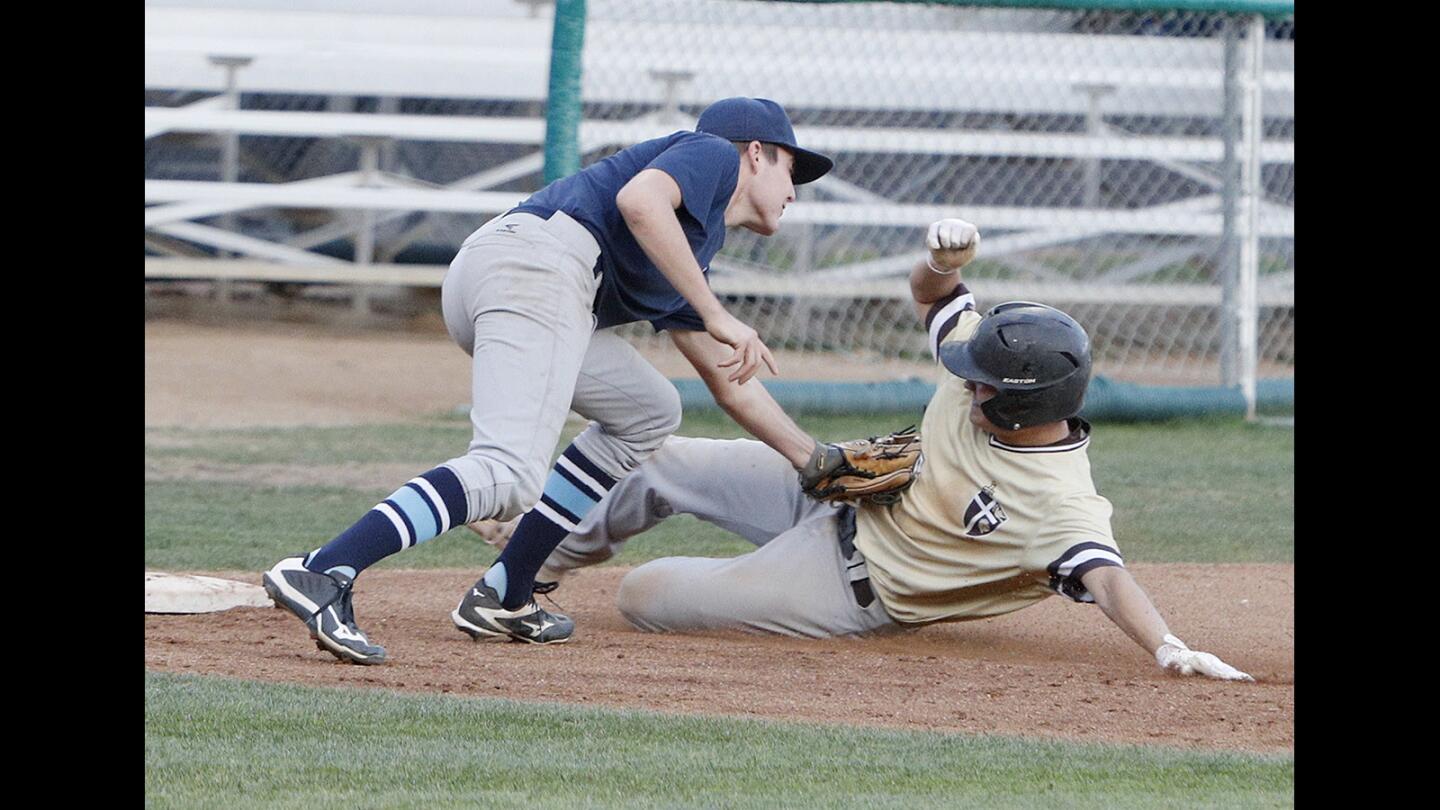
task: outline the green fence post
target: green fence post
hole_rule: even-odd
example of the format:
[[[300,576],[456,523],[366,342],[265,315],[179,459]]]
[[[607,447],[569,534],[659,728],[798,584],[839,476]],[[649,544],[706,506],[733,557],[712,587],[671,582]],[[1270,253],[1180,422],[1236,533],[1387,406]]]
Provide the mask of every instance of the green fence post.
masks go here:
[[[552,34],[552,49],[548,88],[544,166],[544,182],[548,183],[578,171],[580,160],[578,132],[582,116],[581,93],[582,56],[586,10],[586,0],[556,0]]]

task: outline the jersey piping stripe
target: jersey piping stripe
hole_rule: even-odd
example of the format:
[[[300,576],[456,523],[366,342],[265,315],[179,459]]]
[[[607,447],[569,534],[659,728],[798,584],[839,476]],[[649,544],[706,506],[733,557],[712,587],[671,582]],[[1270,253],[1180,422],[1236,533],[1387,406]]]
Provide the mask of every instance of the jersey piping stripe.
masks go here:
[[[974,298],[972,294],[966,293],[948,304],[937,314],[931,325],[929,342],[932,355],[937,359],[941,339],[951,331],[957,324],[960,316],[965,310],[974,310]]]
[[[450,529],[449,516],[449,510],[445,505],[442,498],[430,482],[422,478],[414,478],[407,484],[420,490],[428,500],[437,520],[438,534],[443,534]]]
[[[546,504],[542,497],[542,501],[535,503],[534,510],[540,513],[554,523],[569,532],[576,532],[576,527],[575,523],[563,516],[558,512]]]
[[[1075,568],[1071,575],[1066,577],[1052,576],[1047,586],[1056,593],[1081,603],[1095,603],[1094,597],[1083,584],[1083,578],[1086,573],[1098,567],[1124,567],[1110,559],[1097,558],[1089,561]]]
[[[961,296],[969,293],[968,289],[963,283],[959,283],[947,294],[931,303],[930,309],[928,310],[924,319],[924,329],[928,332],[941,310]]]
[[[1091,441],[1088,432],[1083,438],[1076,442],[1065,445],[1048,445],[1037,447],[1025,447],[1010,445],[1000,441],[992,434],[989,438],[989,443],[992,447],[1018,453],[1051,453],[1068,452],[1085,447]]]
[[[1082,573],[1081,568],[1088,570],[1096,566],[1087,565],[1093,561],[1099,561],[1112,565],[1123,566],[1123,561],[1114,553],[1107,550],[1088,549],[1077,554],[1073,558],[1058,566],[1053,573],[1062,577],[1078,577]]]
[[[389,519],[394,526],[400,539],[400,547],[402,550],[411,546],[411,536],[410,531],[402,519],[390,505],[386,502],[382,502],[375,507],[375,511],[377,511]]]
[[[1085,574],[1096,568],[1109,566],[1114,567],[1124,567],[1122,563],[1112,556],[1097,556],[1074,567],[1068,577],[1068,578],[1079,582]]]
[[[570,473],[572,478],[576,481],[583,484],[595,493],[597,498],[603,497],[608,490],[563,454],[557,461],[557,468],[561,468]]]
[[[1048,566],[1047,570],[1053,576],[1067,577],[1073,569],[1079,563],[1095,557],[1097,552],[1106,555],[1117,564],[1123,566],[1123,560],[1117,552],[1112,548],[1103,544],[1094,542],[1083,542],[1070,547],[1067,551]],[[1087,552],[1096,552],[1086,555],[1082,560],[1075,560],[1076,557]]]
[[[1047,568],[1051,576],[1048,586],[1056,593],[1082,603],[1094,603],[1095,599],[1088,591],[1081,580],[1084,574],[1097,567],[1110,566],[1123,567],[1123,561],[1113,549],[1100,543],[1086,542],[1073,546]]]

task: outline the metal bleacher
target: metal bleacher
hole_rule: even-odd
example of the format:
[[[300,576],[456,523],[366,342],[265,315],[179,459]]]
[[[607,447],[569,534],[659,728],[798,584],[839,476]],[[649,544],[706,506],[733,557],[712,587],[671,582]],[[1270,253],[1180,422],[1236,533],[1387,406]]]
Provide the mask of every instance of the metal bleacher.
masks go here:
[[[246,278],[255,280],[438,285],[444,264],[395,264],[400,244],[376,245],[374,229],[407,213],[472,215],[474,225],[523,199],[541,169],[551,25],[546,4],[492,0],[439,5],[437,14],[391,13],[385,3],[360,4],[355,12],[320,2],[308,11],[258,1],[245,8],[148,5],[145,24],[146,148],[170,138],[342,140],[357,145],[356,165],[322,175],[239,182],[236,167],[206,177],[146,169],[147,278]],[[999,38],[981,13],[960,28],[933,8],[897,7],[893,26],[862,30],[842,24],[839,10],[820,6],[786,8],[769,18],[747,15],[707,46],[681,36],[687,5],[666,22],[604,14],[604,3],[591,3],[581,95],[588,107],[636,110],[624,119],[585,118],[580,129],[581,152],[592,155],[693,125],[693,111],[740,86],[750,95],[776,97],[796,109],[843,111],[796,127],[800,141],[830,154],[1150,161],[1198,183],[1200,194],[1131,207],[1029,205],[1000,202],[966,205],[966,215],[1000,235],[985,244],[991,258],[1103,234],[1217,237],[1223,230],[1218,164],[1226,151],[1219,135],[1142,134],[1119,129],[1096,118],[1084,131],[1043,132],[935,126],[924,118],[959,114],[1087,116],[1101,103],[1106,116],[1213,118],[1225,89],[1215,41],[1172,37],[1136,38],[1025,31],[1023,15]],[[955,211],[942,200],[897,199],[840,170],[819,184],[786,215],[786,223],[914,228]],[[394,143],[491,145],[495,153],[458,177],[419,178],[383,165],[383,149]],[[864,293],[912,265],[913,250],[899,250],[814,270],[809,278]],[[1293,41],[1266,46],[1261,100],[1266,117],[1294,118]],[[348,111],[345,102],[306,109],[239,108],[239,96],[389,99],[371,112]],[[402,110],[401,99],[484,100],[505,114],[415,114]],[[258,232],[226,218],[245,211],[283,220],[298,210],[334,211],[330,221]],[[1294,239],[1293,200],[1262,203],[1256,219],[1261,239]],[[716,260],[716,289],[737,278],[756,290],[768,282],[747,263]],[[1193,302],[1219,300],[1215,288],[1178,284],[1170,291],[1150,285],[1143,295]],[[1261,165],[1294,164],[1293,138],[1261,141]],[[729,44],[739,37],[770,58],[738,76]],[[1293,273],[1266,281],[1262,302],[1293,302]],[[1071,296],[1124,296],[1125,286],[1076,286]],[[337,239],[354,241],[349,260],[316,249]],[[865,126],[846,123],[845,110],[877,112]],[[963,58],[963,70],[936,69],[945,57]],[[796,22],[806,22],[803,45],[796,45]]]

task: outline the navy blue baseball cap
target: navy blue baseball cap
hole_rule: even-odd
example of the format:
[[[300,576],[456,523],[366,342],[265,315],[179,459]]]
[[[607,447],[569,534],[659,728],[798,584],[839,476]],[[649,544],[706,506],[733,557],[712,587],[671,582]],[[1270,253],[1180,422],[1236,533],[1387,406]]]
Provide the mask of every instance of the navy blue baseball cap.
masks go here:
[[[797,185],[808,183],[820,178],[832,169],[833,161],[827,156],[798,147],[788,115],[778,103],[767,99],[740,97],[733,97],[716,101],[702,112],[696,126],[696,131],[710,133],[731,141],[749,142],[756,141],[781,145],[794,154],[793,182]]]

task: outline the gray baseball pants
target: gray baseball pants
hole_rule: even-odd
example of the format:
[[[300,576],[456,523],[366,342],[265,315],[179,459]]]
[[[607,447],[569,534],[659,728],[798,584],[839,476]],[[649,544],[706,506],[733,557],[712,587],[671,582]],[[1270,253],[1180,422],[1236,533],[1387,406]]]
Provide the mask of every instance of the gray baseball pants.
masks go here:
[[[619,483],[558,547],[546,563],[550,568],[569,569],[609,559],[627,540],[675,513],[690,514],[742,536],[760,548],[731,559],[675,557],[657,559],[636,568],[623,579],[616,597],[619,610],[635,627],[654,632],[729,630],[820,638],[898,631],[903,627],[890,618],[877,597],[864,608],[857,599],[837,535],[837,509],[803,496],[790,463],[770,447],[753,440],[718,440],[672,436],[628,477]]]
[[[468,520],[486,518],[509,519],[532,507],[539,498],[568,412],[572,409],[592,422],[575,441],[582,453],[613,478],[624,478],[680,425],[681,407],[677,390],[627,342],[609,330],[596,331],[593,304],[601,280],[594,271],[600,247],[584,227],[562,212],[545,219],[522,212],[493,218],[466,239],[442,282],[442,312],[451,338],[472,357],[471,443],[464,455],[445,462],[466,488]]]

